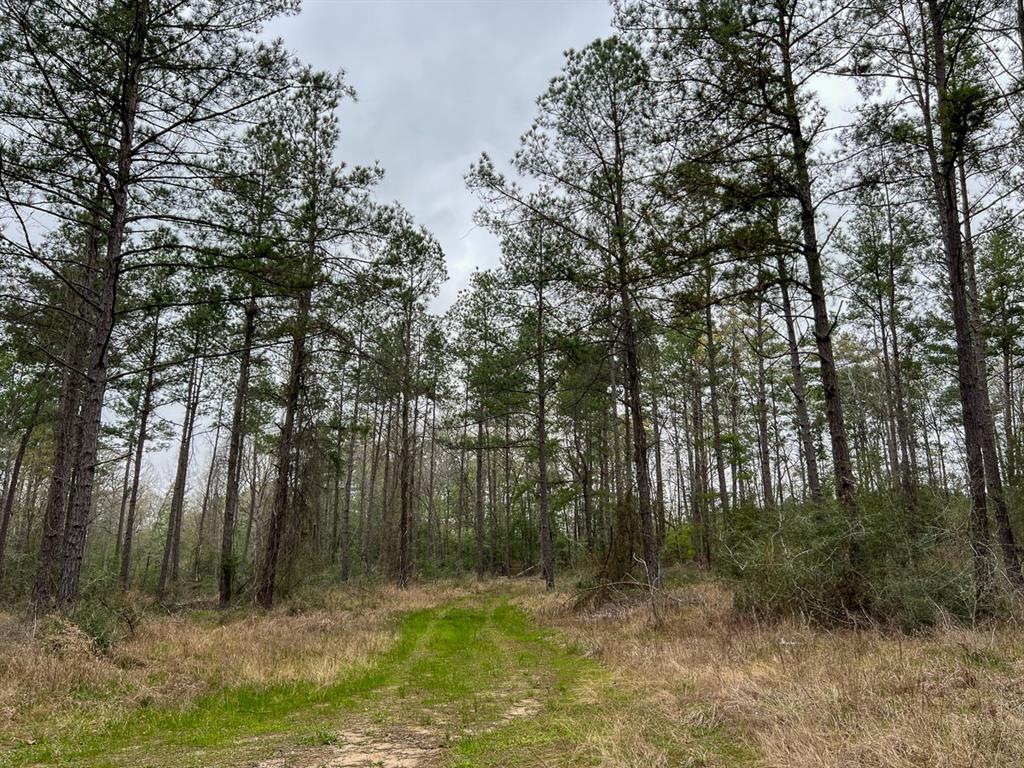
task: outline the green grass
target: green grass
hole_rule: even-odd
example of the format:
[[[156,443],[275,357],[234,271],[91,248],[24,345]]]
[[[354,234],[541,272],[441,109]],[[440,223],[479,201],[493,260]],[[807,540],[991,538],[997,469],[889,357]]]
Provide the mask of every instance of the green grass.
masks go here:
[[[293,747],[330,745],[337,741],[336,729],[355,719],[388,727],[421,725],[437,732],[451,749],[444,754],[452,766],[587,765],[597,762],[591,741],[637,706],[630,693],[601,666],[559,643],[556,637],[532,625],[521,611],[496,598],[478,598],[405,615],[396,644],[370,667],[325,686],[309,682],[263,687],[240,687],[223,690],[180,708],[141,706],[93,731],[56,733],[0,756],[0,766],[64,765],[97,768],[132,767],[241,766]],[[690,759],[697,748],[724,755],[735,747],[718,732],[701,733],[648,717],[649,740],[677,765],[702,765]],[[746,757],[738,754],[726,765],[745,765]],[[525,708],[518,718],[506,715],[514,705]]]

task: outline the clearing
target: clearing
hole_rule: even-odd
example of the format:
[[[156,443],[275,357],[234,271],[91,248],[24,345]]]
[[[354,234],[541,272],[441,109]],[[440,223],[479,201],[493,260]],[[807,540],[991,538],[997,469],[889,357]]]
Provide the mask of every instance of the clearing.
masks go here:
[[[333,588],[270,612],[193,610],[144,620],[134,633],[101,650],[75,625],[54,620],[33,630],[9,615],[0,626],[0,639],[12,652],[0,666],[0,766],[271,768],[470,766],[880,766],[947,765],[1000,766],[1022,764],[1023,694],[1024,651],[1011,628],[947,629],[927,638],[887,637],[878,632],[822,632],[792,623],[763,626],[736,616],[723,589],[708,583],[681,584],[667,594],[657,627],[643,601],[581,613],[567,609],[568,591],[545,595],[535,583],[495,582],[483,585],[432,585],[402,591],[382,586]]]

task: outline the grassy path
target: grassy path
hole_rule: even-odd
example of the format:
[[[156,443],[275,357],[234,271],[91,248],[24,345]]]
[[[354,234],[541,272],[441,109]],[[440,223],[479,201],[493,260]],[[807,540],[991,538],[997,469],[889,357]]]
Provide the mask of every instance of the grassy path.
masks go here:
[[[3,768],[39,765],[152,768],[242,768],[312,768],[316,766],[468,766],[607,765],[738,766],[750,764],[748,756],[717,733],[674,721],[658,708],[645,708],[642,693],[560,642],[557,637],[532,625],[522,612],[497,597],[476,597],[405,615],[396,645],[368,668],[327,686],[304,683],[256,688],[232,688],[205,697],[182,709],[140,708],[94,732],[58,734],[0,756]]]

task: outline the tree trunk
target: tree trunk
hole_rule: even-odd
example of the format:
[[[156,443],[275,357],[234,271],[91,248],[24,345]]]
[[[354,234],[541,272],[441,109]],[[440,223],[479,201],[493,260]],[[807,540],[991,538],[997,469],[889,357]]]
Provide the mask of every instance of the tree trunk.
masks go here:
[[[488,508],[490,543],[488,563],[492,576],[496,575],[498,570],[497,563],[499,552],[498,534],[497,467],[495,452],[493,446],[490,429],[488,427],[487,434],[489,448],[487,452],[488,482]]]
[[[1000,470],[994,419],[988,387],[985,348],[974,261],[973,238],[966,175],[962,158],[960,158],[959,173],[963,223],[963,257],[967,275],[968,306],[970,322],[970,339],[974,354],[978,378],[978,409],[987,492],[994,505],[997,534],[1008,578],[1017,590],[1024,589],[1024,577],[1011,522]]]
[[[269,465],[265,470],[261,479],[259,475],[259,456],[257,440],[257,433],[254,433],[251,442],[251,467],[250,490],[247,519],[241,561],[243,567],[249,557],[255,564],[256,556],[256,547],[252,535],[257,509],[262,510],[265,492],[269,474]]]
[[[512,503],[511,472],[510,415],[506,414],[504,426],[503,486],[504,526],[503,559],[503,572],[506,577],[511,577],[511,509]],[[431,456],[431,493],[433,486],[433,450]]]
[[[305,364],[306,331],[311,305],[311,291],[306,287],[299,296],[296,320],[296,330],[293,337],[288,379],[285,395],[285,412],[278,449],[274,498],[269,521],[263,559],[260,565],[255,600],[260,607],[268,609],[273,605],[275,582],[279,557],[291,499],[290,486],[291,473],[295,443],[295,426],[299,403],[303,373]]]
[[[595,551],[595,529],[592,490],[592,464],[589,431],[586,441],[581,438],[576,423],[574,423],[573,445],[575,450],[578,467],[576,471],[578,477],[577,482],[580,488],[582,496],[583,529],[587,550],[592,555]],[[659,538],[663,540],[664,530],[662,526],[659,530]],[[662,505],[661,512],[662,523],[664,518],[664,509]]]
[[[615,160],[614,223],[613,235],[620,307],[620,331],[625,358],[626,386],[626,406],[632,422],[633,459],[635,467],[643,556],[647,580],[652,586],[660,584],[660,565],[657,540],[652,512],[647,438],[644,423],[641,393],[641,369],[639,357],[639,345],[633,313],[633,296],[630,290],[630,277],[627,266],[628,246],[625,238],[626,220],[624,197],[623,151],[620,132],[616,130],[614,135],[615,143]]]
[[[614,478],[616,491],[611,523],[609,527],[609,539],[605,563],[602,573],[603,579],[611,583],[619,582],[625,577],[632,566],[636,540],[635,510],[632,501],[632,496],[624,475],[629,474],[623,466],[623,456],[629,453],[629,444],[628,409],[624,414],[627,420],[625,441],[620,441],[618,404],[620,397],[620,392],[615,375],[621,359],[613,354],[610,359],[611,425],[613,432],[613,454]]]
[[[242,346],[239,365],[239,378],[236,388],[232,412],[232,421],[228,452],[224,510],[218,582],[219,602],[221,607],[228,607],[232,597],[236,565],[234,552],[235,524],[239,501],[243,447],[246,427],[244,418],[248,396],[253,337],[258,309],[255,295],[246,304]]]
[[[688,450],[692,476],[691,489],[692,538],[698,565],[707,569],[711,564],[710,523],[707,506],[707,487],[706,464],[704,460],[703,388],[700,380],[699,371],[695,366],[692,399],[692,432]]]
[[[2,579],[4,568],[6,546],[17,486],[25,454],[35,426],[35,422],[40,408],[40,400],[37,399],[29,424],[24,431],[18,445],[13,464],[10,472],[8,488],[4,498],[2,512],[0,512],[0,579]]]
[[[456,526],[457,571],[461,573],[464,566],[463,539],[463,528],[467,511],[468,481],[468,464],[467,459],[468,437],[468,417],[469,413],[468,402],[469,392],[467,383],[466,391],[462,433],[460,442],[459,465],[459,499]]]
[[[400,502],[398,584],[402,588],[407,587],[411,576],[411,562],[409,537],[413,498],[413,434],[415,430],[415,420],[410,429],[410,411],[412,396],[412,306],[407,306],[406,311],[403,345],[403,374],[402,385],[400,467]]]
[[[380,516],[378,532],[377,562],[387,569],[391,562],[391,503],[393,499],[391,495],[392,477],[391,443],[395,417],[395,403],[388,401],[386,408],[386,426],[382,446],[384,461],[384,469],[380,500]]]
[[[437,547],[442,540],[440,525],[436,517],[435,486],[436,454],[436,415],[437,401],[432,399],[429,438],[430,442],[429,465],[429,476],[427,492],[427,522],[428,544],[427,549],[433,563],[437,564],[442,556]]]
[[[889,339],[891,344],[892,366],[892,384],[896,415],[896,426],[900,452],[900,468],[901,486],[906,497],[908,509],[912,511],[917,507],[917,485],[914,455],[914,443],[903,384],[903,373],[897,321],[896,278],[892,249],[894,238],[891,204],[888,195],[888,186],[886,186],[886,218],[888,235],[890,246],[888,261],[888,290],[887,294]],[[883,323],[883,340],[885,337],[885,327]]]
[[[376,496],[377,480],[381,451],[386,449],[384,445],[384,437],[385,421],[388,417],[387,413],[391,406],[387,403],[382,403],[377,409],[378,413],[375,417],[375,429],[371,459],[371,467],[365,511],[365,524],[363,532],[363,548],[364,570],[368,575],[371,571],[373,560],[373,542],[371,518],[373,511],[373,501]]]
[[[832,325],[829,318],[820,253],[816,231],[816,216],[808,160],[808,143],[804,136],[797,100],[797,89],[792,70],[789,31],[785,15],[780,12],[778,19],[786,105],[786,116],[791,144],[803,243],[803,253],[808,271],[808,283],[814,319],[814,332],[820,367],[826,415],[830,433],[837,497],[850,519],[856,523],[859,519],[855,496],[855,482],[843,413],[837,370],[835,365],[832,341]],[[848,554],[850,561],[849,577],[851,581],[845,585],[846,598],[858,602],[854,583],[859,555],[859,548],[856,537],[851,537]]]
[[[86,302],[69,290],[67,298],[73,310],[65,341],[64,358],[70,362],[63,372],[60,400],[59,420],[54,431],[50,481],[42,525],[43,529],[37,561],[37,570],[33,590],[33,606],[36,611],[48,609],[56,593],[67,507],[72,488],[73,454],[80,416],[83,379],[81,371],[85,366],[89,324],[83,316],[87,309]],[[79,280],[84,285],[91,285],[98,258],[99,240],[96,212],[86,228],[85,263],[80,271]],[[102,203],[102,184],[95,194],[94,205],[98,211]]]
[[[193,430],[199,398],[200,379],[199,364],[195,355],[198,353],[200,337],[198,331],[194,337],[193,352],[186,394],[186,405],[178,454],[176,472],[168,518],[168,522],[157,590],[158,597],[162,598],[165,592],[169,576],[172,583],[177,583],[176,573],[180,530],[180,519],[183,514],[184,501]]]
[[[361,442],[361,453],[359,491],[359,504],[357,512],[357,525],[356,540],[361,543],[360,550],[363,554],[363,561],[365,565],[365,545],[367,541],[366,532],[368,525],[366,517],[368,491],[367,486],[367,465],[373,461],[373,453],[377,432],[378,410],[375,406],[371,419],[370,429]]]
[[[116,260],[108,258],[89,357],[89,365],[83,381],[81,409],[76,428],[73,481],[65,520],[57,595],[58,606],[66,612],[77,601],[80,576],[92,506],[92,495],[96,469],[101,416],[107,381],[107,349],[113,328],[117,278],[120,261],[120,244]]]
[[[223,419],[224,394],[222,393],[218,410],[217,423],[215,430],[215,436],[201,508],[197,529],[197,536],[193,556],[193,578],[194,582],[199,582],[203,540],[205,529],[205,522],[208,514],[211,495],[215,483],[220,436]]]
[[[625,356],[627,409],[631,421],[634,465],[644,562],[647,579],[652,586],[660,583],[660,567],[657,538],[655,533],[651,506],[650,479],[648,463],[648,446],[642,410],[640,377],[641,373],[639,361],[638,343],[632,318],[631,299],[624,284],[622,294],[623,326],[622,331]],[[620,279],[626,279],[624,273]]]
[[[711,303],[711,274],[709,268],[708,273],[707,300],[705,310],[705,320],[707,340],[707,364],[710,395],[709,403],[712,422],[712,438],[720,501],[724,525],[728,524],[730,502],[725,469],[725,461],[723,449],[719,409],[718,386],[718,379],[716,361],[716,348]]]
[[[1017,443],[1013,409],[1014,400],[1013,381],[1013,369],[1011,363],[1011,352],[1010,345],[1007,341],[1002,344],[1002,382],[1004,403],[1003,424],[1006,447],[1006,475],[1007,485],[1012,488],[1017,480],[1016,456],[1017,450]]]
[[[535,350],[535,357],[537,377],[537,423],[538,469],[538,493],[540,532],[541,568],[546,590],[552,590],[555,585],[555,567],[549,506],[547,452],[547,425],[546,412],[547,392],[545,348],[545,315],[543,282],[538,280],[537,323],[537,342]]]
[[[360,408],[362,362],[361,331],[360,342],[357,346],[357,353],[358,357],[354,388],[353,411],[346,460],[346,473],[341,528],[342,580],[347,581],[350,575],[351,547],[351,507],[355,444],[359,424]]]
[[[765,368],[763,297],[759,296],[757,301],[756,320],[755,354],[757,358],[757,409],[758,454],[764,506],[770,509],[776,504],[772,484],[769,447],[768,422],[768,411]]]
[[[976,596],[979,606],[986,608],[990,600],[993,575],[993,567],[988,523],[985,469],[982,448],[981,419],[979,390],[981,385],[972,335],[965,260],[963,254],[957,203],[955,172],[956,164],[946,91],[947,83],[944,34],[937,0],[926,0],[931,27],[939,121],[940,143],[938,157],[933,149],[931,157],[933,188],[942,234],[948,276],[957,350],[958,380],[964,429],[968,482],[972,502],[971,539],[974,563]],[[931,135],[931,122],[926,119],[926,129]],[[929,134],[929,146],[934,148],[934,141]]]
[[[147,375],[139,417],[138,430],[134,453],[131,488],[128,500],[127,512],[125,520],[123,545],[120,552],[119,587],[122,591],[127,590],[129,583],[131,558],[141,472],[141,467],[148,435],[148,422],[153,407],[152,403],[154,392],[155,365],[159,339],[159,312],[154,320],[150,351],[148,362]]]
[[[120,554],[123,538],[126,513],[130,489],[135,445],[138,435],[138,426],[140,409],[138,405],[134,411],[131,424],[131,432],[128,440],[118,519],[117,531],[114,543],[114,561],[120,563]]]
[[[808,488],[813,500],[820,505],[822,496],[816,452],[812,434],[810,418],[807,406],[806,393],[799,346],[789,292],[789,277],[784,258],[780,252],[777,262],[779,274],[782,305],[787,334],[791,371],[793,378],[792,392],[794,396],[798,427],[802,448]]]
[[[81,570],[91,509],[103,402],[106,389],[109,344],[114,325],[131,181],[135,123],[139,99],[139,82],[149,18],[148,0],[139,0],[132,14],[131,31],[127,42],[118,108],[119,133],[115,172],[112,185],[109,226],[106,230],[106,248],[103,263],[103,277],[97,301],[88,363],[83,383],[82,404],[78,430],[75,481],[65,523],[57,601],[62,610],[68,610],[77,601]],[[99,238],[99,233],[92,226],[90,237]]]
[[[610,355],[609,366],[609,379],[611,415],[612,445],[612,458],[613,470],[612,477],[614,485],[616,506],[622,506],[624,499],[624,486],[622,464],[622,451],[620,443],[618,406],[619,394],[616,375],[619,362],[614,352]]]
[[[475,568],[477,579],[482,581],[484,574],[484,472],[483,459],[484,431],[483,410],[482,405],[478,405],[476,451],[476,471],[475,526],[476,552],[476,563]]]

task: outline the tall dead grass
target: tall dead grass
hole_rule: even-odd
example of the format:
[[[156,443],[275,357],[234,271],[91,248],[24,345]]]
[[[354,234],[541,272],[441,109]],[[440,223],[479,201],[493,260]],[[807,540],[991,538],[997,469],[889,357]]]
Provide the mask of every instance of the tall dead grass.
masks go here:
[[[573,695],[592,700],[593,721],[580,736],[590,754],[604,755],[604,765],[678,765],[653,732],[669,722],[682,733],[717,733],[752,747],[764,765],[780,768],[946,768],[1009,768],[1024,765],[1024,637],[1010,624],[971,628],[951,623],[928,635],[909,636],[874,630],[827,631],[794,621],[764,624],[736,614],[728,591],[710,582],[674,589],[661,604],[661,625],[653,623],[645,601],[574,612],[569,592],[544,593],[541,585],[503,582],[501,586],[447,583],[414,586],[406,591],[383,585],[307,592],[273,612],[200,610],[146,618],[133,634],[101,652],[79,627],[61,618],[32,623],[11,614],[0,614],[0,747],[31,736],[41,722],[62,733],[85,728],[145,704],[185,704],[206,693],[228,687],[305,681],[326,684],[371,662],[395,642],[398,615],[485,591],[512,591],[518,603],[573,644],[611,668],[636,707],[602,707],[602,686],[585,684]],[[694,746],[708,751],[698,764],[734,768],[737,763],[711,739]]]
[[[974,629],[950,624],[928,635],[909,636],[874,630],[826,631],[793,621],[765,625],[735,613],[730,595],[716,584],[704,583],[673,590],[661,606],[661,626],[654,625],[649,606],[641,602],[582,612],[569,609],[565,593],[548,595],[531,589],[519,601],[541,621],[560,628],[577,646],[648,690],[649,705],[664,708],[682,728],[699,720],[701,725],[722,728],[753,747],[766,765],[781,768],[907,768],[911,766],[981,768],[1024,767],[1024,639],[1015,626],[1003,625]]]
[[[268,613],[244,607],[226,612],[205,610],[146,616],[133,633],[101,651],[84,631],[67,619],[52,616],[32,622],[9,612],[0,615],[0,745],[28,739],[44,721],[60,731],[91,726],[141,705],[185,705],[206,693],[231,687],[304,681],[325,685],[369,664],[396,641],[399,614],[436,605],[469,592],[455,583],[401,590],[387,585],[313,590]]]

